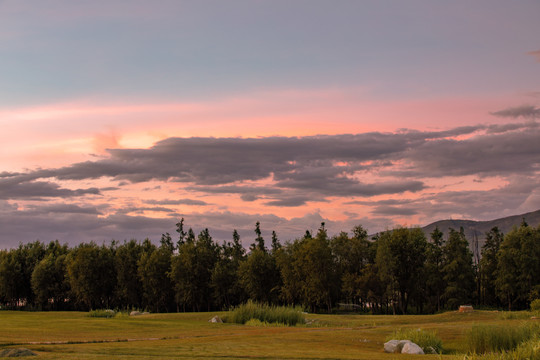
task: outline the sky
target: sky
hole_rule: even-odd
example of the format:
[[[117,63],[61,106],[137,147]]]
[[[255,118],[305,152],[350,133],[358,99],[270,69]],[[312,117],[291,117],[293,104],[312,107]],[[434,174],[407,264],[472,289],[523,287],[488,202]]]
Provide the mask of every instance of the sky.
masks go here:
[[[237,229],[246,248],[253,242],[255,224],[258,220],[267,240],[274,229],[282,243],[302,236],[306,230],[316,231],[324,221],[331,236],[361,224],[370,234],[397,226],[422,226],[441,219],[488,220],[540,209],[540,2],[534,0],[435,1],[431,0],[220,0],[166,1],[113,0],[84,2],[63,0],[0,0],[0,249],[36,240],[69,244],[150,239],[156,243],[166,231],[175,237],[175,224],[181,218],[197,232],[206,227],[217,241],[231,241],[233,229]]]

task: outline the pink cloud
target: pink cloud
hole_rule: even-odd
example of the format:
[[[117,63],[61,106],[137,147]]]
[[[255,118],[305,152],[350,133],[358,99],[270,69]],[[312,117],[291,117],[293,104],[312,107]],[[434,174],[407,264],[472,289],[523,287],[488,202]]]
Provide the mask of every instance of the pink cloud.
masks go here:
[[[532,55],[532,56],[536,57],[536,61],[539,62],[540,62],[540,50],[536,50],[538,51],[532,51],[527,53],[528,55]]]
[[[250,94],[193,102],[164,103],[139,101],[118,103],[88,100],[19,108],[0,108],[0,122],[3,131],[0,135],[4,147],[0,151],[0,161],[10,168],[41,166],[56,166],[63,161],[67,163],[86,159],[90,153],[103,153],[104,149],[116,147],[150,147],[157,141],[169,137],[213,136],[218,137],[248,137],[282,135],[287,136],[301,136],[323,134],[361,133],[373,131],[394,131],[400,128],[408,128],[418,130],[439,129],[490,122],[502,122],[506,120],[493,117],[488,113],[500,108],[502,104],[521,103],[512,97],[502,96],[468,98],[460,97],[417,100],[383,100],[370,98],[367,89],[359,88],[341,89],[261,91]]]

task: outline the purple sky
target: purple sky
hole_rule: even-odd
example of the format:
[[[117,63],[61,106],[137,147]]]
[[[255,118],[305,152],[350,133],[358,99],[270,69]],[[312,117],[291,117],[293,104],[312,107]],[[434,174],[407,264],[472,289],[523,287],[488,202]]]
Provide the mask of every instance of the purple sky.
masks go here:
[[[95,1],[91,2],[0,0],[0,249],[36,239],[72,243],[149,237],[156,242],[164,231],[174,233],[174,225],[181,216],[197,231],[207,226],[217,239],[230,239],[235,227],[247,245],[252,242],[254,223],[260,221],[265,236],[275,229],[283,242],[326,223],[331,235],[359,224],[374,232],[398,225],[422,225],[444,218],[490,219],[540,209],[540,42],[539,1],[478,1],[280,1]]]

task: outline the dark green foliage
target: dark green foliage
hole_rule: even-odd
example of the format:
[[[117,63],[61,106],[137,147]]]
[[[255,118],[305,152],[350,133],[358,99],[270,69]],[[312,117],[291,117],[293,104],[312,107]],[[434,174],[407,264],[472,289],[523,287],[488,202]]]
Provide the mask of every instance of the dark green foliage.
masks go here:
[[[337,303],[344,303],[359,311],[377,313],[421,313],[456,308],[460,305],[478,301],[482,304],[494,306],[504,305],[512,309],[526,309],[533,300],[540,297],[540,230],[524,223],[504,236],[495,227],[487,235],[476,273],[463,231],[450,230],[447,240],[436,227],[429,243],[420,229],[398,228],[381,233],[368,240],[367,231],[360,226],[353,228],[351,237],[344,231],[330,239],[323,222],[316,235],[307,230],[303,237],[282,245],[273,231],[271,251],[265,247],[259,221],[255,226],[255,240],[247,256],[237,231],[233,231],[233,241],[218,244],[205,228],[197,237],[191,228],[185,232],[183,219],[177,223],[178,242],[174,243],[170,235],[165,232],[157,248],[148,238],[141,243],[134,240],[118,245],[114,240],[109,245],[83,244],[71,249],[57,241],[46,244],[35,242],[7,250],[0,250],[0,307],[6,308],[56,310],[84,310],[100,308],[145,309],[155,311],[202,311],[230,308],[251,299],[261,303],[301,305],[313,311],[334,311]]]
[[[540,229],[530,227],[524,222],[519,228],[515,228],[506,235],[497,254],[497,276],[495,283],[497,293],[502,302],[508,306],[508,309],[523,309],[527,308],[529,302],[537,296],[536,292],[540,284]]]
[[[178,255],[173,257],[170,273],[170,278],[174,285],[176,302],[184,309],[190,309],[199,311],[203,309],[209,310],[212,306],[212,297],[211,280],[215,265],[218,260],[219,248],[213,241],[209,233],[208,229],[204,229],[199,235],[195,242],[189,235],[187,240],[179,249]]]
[[[480,300],[482,304],[487,305],[495,306],[500,303],[496,294],[496,289],[495,285],[497,272],[497,263],[498,265],[497,255],[504,237],[497,227],[493,227],[486,235],[486,241],[483,247],[482,247],[479,276],[480,276]]]
[[[286,246],[284,250],[279,252],[276,262],[279,268],[283,282],[281,293],[282,299],[291,304],[300,303],[314,311],[318,309],[324,309],[330,311],[339,291],[339,282],[329,240],[323,223],[315,237],[306,237]]]
[[[142,284],[143,296],[145,307],[155,312],[172,310],[172,284],[168,275],[171,268],[171,254],[169,246],[164,246],[159,248],[152,247],[148,250],[143,251],[137,264],[138,268],[137,274]]]
[[[43,259],[40,262],[35,268],[32,275],[32,289],[35,295],[36,302],[44,309],[58,310],[62,309],[64,302],[69,296],[70,287],[66,275],[66,254],[56,254],[52,251]]]
[[[449,309],[457,309],[460,305],[471,304],[474,298],[474,291],[476,286],[475,281],[475,276],[472,263],[472,253],[469,249],[467,240],[461,228],[459,232],[452,229],[450,229],[448,240],[443,248],[444,262],[443,271],[446,287],[443,296]]]
[[[87,309],[104,308],[108,308],[112,302],[116,281],[116,277],[114,265],[114,257],[111,248],[103,246],[99,247],[94,243],[83,243],[69,253],[66,260],[67,276],[72,292],[77,302]]]
[[[134,240],[131,240],[118,247],[115,253],[115,265],[117,276],[117,288],[116,293],[118,303],[125,308],[142,308],[143,302],[143,288],[141,280],[139,276],[137,276],[138,270],[138,262],[144,251],[143,246]]]
[[[443,233],[436,227],[431,234],[431,242],[427,243],[426,248],[426,261],[425,265],[426,287],[426,296],[428,300],[428,304],[430,312],[440,311],[442,307],[441,298],[445,290],[446,284],[444,279],[443,268],[444,263],[443,252],[443,247],[444,243],[443,238]]]
[[[394,303],[398,303],[399,311],[404,314],[407,313],[408,306],[411,299],[415,297],[423,289],[425,253],[425,249],[427,245],[427,241],[424,234],[421,229],[417,228],[412,229],[404,228],[398,228],[391,231],[387,231],[381,234],[378,243],[376,262],[379,270],[379,274],[381,279],[387,287],[387,293],[389,297],[394,299]]]
[[[276,301],[280,290],[276,288],[278,280],[277,275],[276,266],[271,254],[257,247],[251,251],[246,260],[240,264],[238,271],[239,279],[240,283],[244,289],[249,298],[255,301],[266,303]]]
[[[245,259],[245,251],[240,242],[240,236],[235,229],[233,235],[233,243],[227,242],[220,248],[218,259],[212,273],[211,286],[213,288],[215,304],[219,309],[228,309],[234,304],[238,304],[244,301],[245,298],[244,291],[240,283],[239,272],[240,265]]]

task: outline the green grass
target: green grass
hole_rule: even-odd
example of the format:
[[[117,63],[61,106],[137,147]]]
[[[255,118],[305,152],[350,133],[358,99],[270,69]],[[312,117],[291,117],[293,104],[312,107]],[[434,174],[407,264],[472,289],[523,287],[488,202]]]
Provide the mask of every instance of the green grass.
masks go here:
[[[468,336],[469,342],[469,353],[481,354],[508,351],[516,349],[521,344],[526,342],[540,334],[540,324],[536,323],[526,322],[519,326],[491,325],[477,325],[473,326]]]
[[[117,313],[113,310],[108,309],[106,310],[91,310],[88,314],[89,317],[106,318],[111,318],[115,317]]]
[[[296,308],[283,306],[272,306],[265,304],[261,304],[249,301],[247,303],[240,305],[232,310],[225,318],[225,321],[228,322],[240,324],[244,324],[252,319],[256,319],[263,323],[278,323],[292,326],[305,323],[305,317],[300,308]]]
[[[460,357],[456,357],[456,360],[540,360],[540,339],[537,335],[536,337],[532,338],[525,342],[520,344],[516,348],[509,351],[498,352],[494,352],[483,354],[477,354],[467,355]]]
[[[443,353],[443,348],[442,341],[437,335],[435,331],[428,331],[420,329],[410,329],[400,329],[396,331],[390,336],[386,338],[387,341],[392,339],[399,340],[409,340],[418,345],[423,349],[425,353],[430,353],[435,352],[439,354]]]
[[[23,347],[39,353],[37,359],[81,359],[85,360],[110,359],[140,360],[145,359],[293,359],[297,360],[366,359],[434,359],[464,359],[468,350],[467,339],[470,330],[478,323],[495,326],[520,327],[524,321],[516,320],[501,320],[497,312],[479,311],[468,314],[450,312],[434,315],[418,315],[394,316],[306,314],[306,320],[325,325],[324,327],[294,326],[249,326],[232,323],[217,324],[207,322],[216,315],[225,317],[228,312],[152,314],[131,317],[120,314],[113,318],[88,317],[88,312],[34,312],[0,311],[0,349]],[[396,329],[415,331],[419,328],[435,332],[442,341],[445,351],[443,355],[425,355],[385,354],[382,349],[386,337]],[[538,343],[524,343],[510,353],[531,351],[539,347]],[[477,355],[466,355],[471,359],[485,359]],[[536,323],[533,319],[526,323]]]

